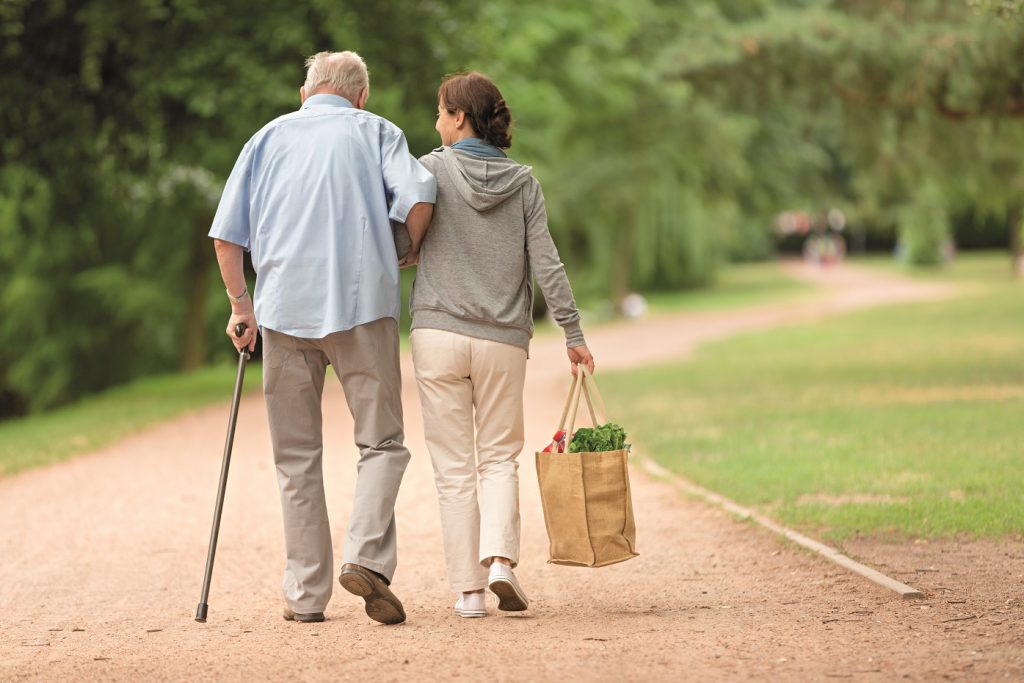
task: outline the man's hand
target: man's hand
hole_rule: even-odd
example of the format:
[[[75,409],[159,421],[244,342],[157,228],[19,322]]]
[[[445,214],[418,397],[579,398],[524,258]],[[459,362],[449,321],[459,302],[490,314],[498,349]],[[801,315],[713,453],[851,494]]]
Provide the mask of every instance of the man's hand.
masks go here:
[[[584,364],[592,375],[595,370],[595,362],[593,356],[585,344],[577,347],[568,348],[567,351],[571,366],[571,370],[574,377],[577,373],[579,364]]]
[[[254,351],[256,342],[258,328],[256,319],[253,310],[251,300],[247,298],[240,304],[232,306],[233,310],[228,322],[226,333],[239,353],[244,348],[248,348],[250,352]],[[241,337],[235,337],[236,326],[240,323],[245,323],[246,329]]]

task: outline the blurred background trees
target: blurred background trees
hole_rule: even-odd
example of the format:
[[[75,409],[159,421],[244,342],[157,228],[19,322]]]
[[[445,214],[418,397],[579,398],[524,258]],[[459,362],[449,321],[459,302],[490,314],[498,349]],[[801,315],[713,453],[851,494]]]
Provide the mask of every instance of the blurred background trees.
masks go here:
[[[776,247],[774,220],[783,211],[841,209],[866,245],[890,250],[897,240],[910,263],[936,264],[949,237],[966,246],[1002,246],[1019,251],[1024,188],[1024,2],[974,0],[604,0],[362,3],[319,0],[202,3],[197,0],[34,0],[7,0],[0,5],[0,417],[58,404],[145,373],[200,366],[226,349],[219,339],[226,310],[207,232],[222,184],[243,144],[265,122],[297,107],[305,56],[322,49],[355,49],[372,70],[369,108],[402,126],[417,156],[438,145],[433,126],[439,76],[463,68],[481,69],[496,79],[517,118],[512,156],[534,166],[547,195],[553,233],[581,295],[617,299],[627,292],[690,287],[708,283],[723,260],[768,258]]]

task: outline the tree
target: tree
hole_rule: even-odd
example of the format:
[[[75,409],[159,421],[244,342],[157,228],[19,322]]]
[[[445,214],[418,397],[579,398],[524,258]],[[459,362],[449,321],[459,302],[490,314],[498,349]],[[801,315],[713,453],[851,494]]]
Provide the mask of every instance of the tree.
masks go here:
[[[369,8],[326,1],[245,3],[234,0],[212,4],[181,0],[137,4],[100,0],[47,3],[13,0],[0,5],[4,40],[0,54],[0,242],[0,287],[4,314],[0,320],[0,404],[33,409],[50,406],[148,372],[199,365],[210,358],[210,340],[219,338],[223,315],[222,304],[207,233],[222,183],[246,139],[268,121],[297,107],[305,56],[321,49],[367,47],[370,66],[395,79],[374,90],[374,99],[397,110],[430,97],[430,89],[410,82],[443,69],[430,45],[459,28],[431,26],[463,8],[459,3],[413,10],[385,2]],[[425,146],[430,118],[417,118],[417,143]],[[401,41],[392,45],[376,37],[386,34]]]

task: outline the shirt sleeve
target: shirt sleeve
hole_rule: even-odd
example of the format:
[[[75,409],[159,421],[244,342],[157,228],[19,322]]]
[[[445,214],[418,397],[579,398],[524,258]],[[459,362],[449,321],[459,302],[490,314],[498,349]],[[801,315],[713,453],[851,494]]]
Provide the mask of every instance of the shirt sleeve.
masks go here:
[[[549,231],[543,194],[539,184],[534,180],[529,188],[524,188],[524,204],[526,224],[526,246],[529,265],[555,321],[564,331],[567,347],[571,348],[585,345],[579,314],[565,269]]]
[[[250,209],[252,166],[252,144],[250,140],[243,148],[226,183],[209,233],[210,237],[237,244],[247,250],[250,250]]]
[[[391,220],[404,223],[412,207],[419,202],[436,203],[436,182],[433,175],[416,159],[410,154],[405,136],[397,127],[383,126],[381,134],[381,151],[383,180],[386,189],[389,206],[389,216]]]

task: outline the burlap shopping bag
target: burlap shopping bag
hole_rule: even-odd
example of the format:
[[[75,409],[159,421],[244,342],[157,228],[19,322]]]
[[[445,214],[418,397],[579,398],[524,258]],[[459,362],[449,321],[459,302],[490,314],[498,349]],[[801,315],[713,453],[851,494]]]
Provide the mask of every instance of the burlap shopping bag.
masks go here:
[[[550,543],[548,563],[574,566],[598,567],[621,562],[637,556],[635,549],[636,531],[632,507],[626,449],[606,452],[536,452],[536,464],[545,521]],[[600,423],[594,408],[595,401],[605,416],[604,405],[593,379],[582,365],[574,380],[559,425],[559,430],[565,430],[568,422],[567,441],[571,441],[581,394],[585,397],[592,422],[597,427]]]

